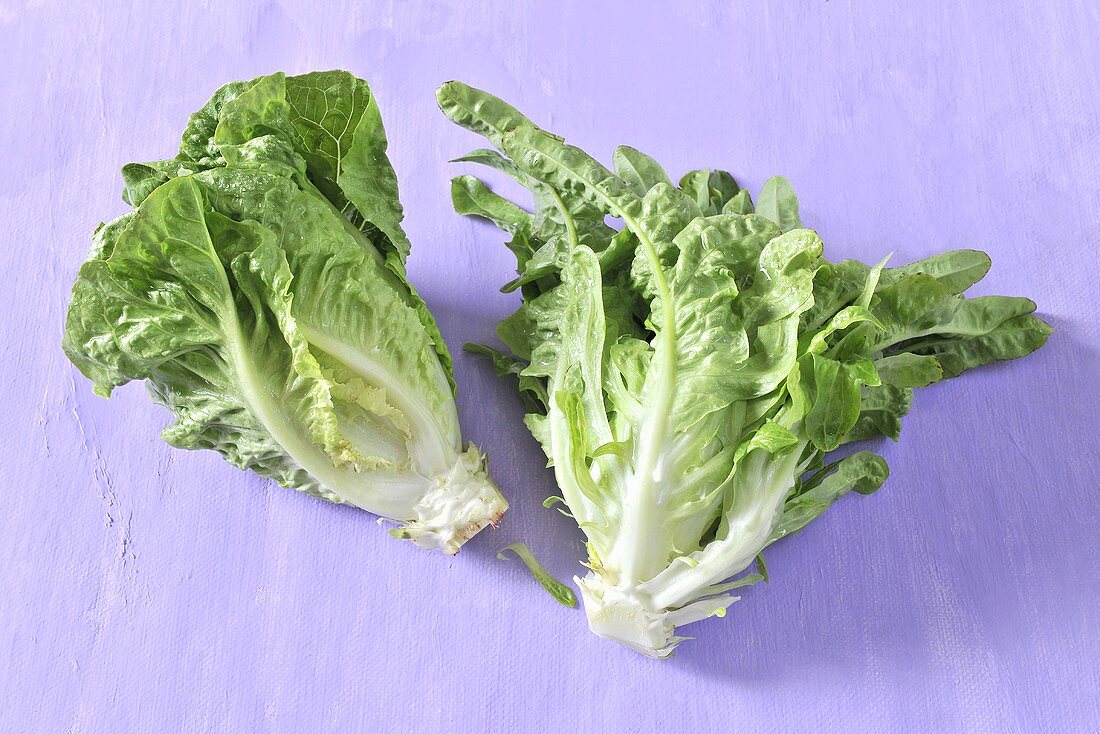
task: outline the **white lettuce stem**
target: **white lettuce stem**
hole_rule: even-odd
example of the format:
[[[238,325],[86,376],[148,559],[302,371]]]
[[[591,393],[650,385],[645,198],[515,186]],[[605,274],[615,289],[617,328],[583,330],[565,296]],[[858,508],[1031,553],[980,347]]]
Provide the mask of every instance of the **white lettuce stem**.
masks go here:
[[[647,412],[638,432],[634,457],[634,472],[629,476],[623,498],[620,529],[606,562],[620,574],[620,582],[635,583],[649,577],[664,565],[669,549],[667,540],[672,535],[665,531],[662,515],[667,511],[659,502],[661,486],[666,477],[661,476],[659,459],[666,442],[675,390],[676,375],[674,306],[667,280],[653,243],[638,222],[624,212],[620,212],[626,224],[639,238],[653,274],[662,311],[662,327],[655,340],[654,365],[650,372],[659,376],[656,385],[646,387],[652,389],[651,397],[646,401]]]
[[[787,494],[804,468],[799,461],[806,443],[801,442],[777,458],[761,449],[746,457],[729,487],[730,502],[724,514],[726,530],[721,537],[689,556],[677,559],[647,580],[640,582],[618,573],[616,568],[602,568],[578,580],[591,630],[597,634],[654,657],[667,657],[683,638],[676,634],[677,627],[720,614],[738,598],[727,594],[714,595],[708,590],[745,570],[768,543]],[[623,524],[619,530],[620,535],[629,534],[634,543],[661,537],[660,528]]]
[[[734,478],[731,488],[732,505],[725,515],[729,527],[723,538],[713,541],[690,557],[691,562],[675,561],[664,570],[639,587],[650,595],[656,608],[677,608],[689,603],[705,588],[722,582],[747,568],[766,545],[779,516],[784,499],[802,471],[799,461],[806,442],[801,442],[777,458],[761,449],[748,456]]]
[[[728,606],[739,598],[727,595],[711,596],[675,610],[653,610],[647,602],[636,590],[609,585],[603,577],[590,572],[584,579],[575,579],[581,591],[590,628],[596,634],[653,658],[665,658],[671,654],[680,641],[687,639],[676,634],[677,627],[717,615],[721,615]]]

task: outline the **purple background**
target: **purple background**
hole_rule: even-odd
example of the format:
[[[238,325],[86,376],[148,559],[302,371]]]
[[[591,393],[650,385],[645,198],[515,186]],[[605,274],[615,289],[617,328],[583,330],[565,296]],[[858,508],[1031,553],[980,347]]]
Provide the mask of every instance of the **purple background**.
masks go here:
[[[408,730],[1096,732],[1100,726],[1099,252],[1100,242],[1100,12],[1092,0],[1028,3],[867,2],[709,3],[655,13],[599,2],[412,4],[305,2],[136,4],[0,1],[2,167],[0,189],[6,227],[0,307],[3,350],[0,545],[0,722],[1,731],[219,731]],[[831,258],[907,261],[952,247],[980,247],[993,255],[994,269],[976,291],[1033,296],[1058,331],[1041,353],[921,391],[899,444],[882,446],[894,473],[875,496],[847,498],[799,537],[769,553],[772,583],[749,589],[725,620],[709,619],[671,662],[653,662],[589,635],[582,611],[558,608],[519,564],[494,557],[504,544],[524,539],[560,578],[579,571],[580,537],[565,518],[538,505],[553,485],[510,388],[477,359],[455,352],[465,435],[484,447],[513,508],[499,531],[480,534],[456,559],[428,554],[387,537],[369,515],[286,492],[205,454],[171,450],[156,437],[168,417],[134,384],[107,401],[96,398],[58,349],[69,289],[97,221],[121,213],[119,165],[169,155],[185,120],[220,83],[281,69],[291,72],[343,67],[371,80],[380,100],[414,245],[410,271],[452,346],[487,337],[515,300],[495,290],[513,271],[499,232],[450,211],[447,160],[481,144],[437,113],[432,90],[454,77],[494,91],[605,160],[618,142],[653,153],[674,175],[701,166],[727,167],[754,190],[772,173],[788,175]]]

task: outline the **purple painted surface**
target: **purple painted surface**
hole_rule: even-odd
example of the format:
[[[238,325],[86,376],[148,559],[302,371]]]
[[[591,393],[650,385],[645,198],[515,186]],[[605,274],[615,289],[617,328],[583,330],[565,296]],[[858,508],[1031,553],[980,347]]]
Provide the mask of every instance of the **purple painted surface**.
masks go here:
[[[0,731],[433,731],[850,731],[1095,732],[1100,730],[1100,334],[1096,325],[1100,294],[1100,11],[1092,0],[1012,3],[866,2],[720,3],[657,14],[592,2],[442,4],[305,2],[136,4],[3,1],[0,5],[2,171],[0,193],[6,223],[0,329],[3,344],[0,555]],[[155,436],[168,419],[136,384],[100,401],[58,349],[67,294],[97,221],[121,213],[119,165],[169,155],[186,118],[220,83],[281,69],[292,72],[343,67],[369,79],[380,98],[414,247],[409,269],[452,347],[486,337],[515,301],[495,290],[513,271],[497,230],[458,218],[449,208],[447,160],[480,144],[435,111],[436,84],[455,77],[494,91],[605,160],[616,143],[637,145],[676,172],[707,165],[728,168],[755,190],[773,172],[789,176],[830,255],[874,261],[890,250],[900,263],[952,247],[977,246],[991,253],[995,267],[978,291],[1032,296],[1058,331],[1039,354],[921,391],[899,444],[882,447],[894,473],[881,493],[845,499],[799,537],[769,554],[772,584],[750,589],[726,617],[694,626],[700,638],[666,663],[651,661],[588,635],[583,613],[557,607],[516,563],[494,558],[505,543],[524,539],[560,578],[573,574],[583,551],[575,527],[538,503],[553,485],[510,389],[477,360],[456,352],[465,434],[489,451],[495,476],[514,506],[500,531],[480,535],[455,559],[432,555],[390,538],[366,514],[283,491],[208,454],[172,451]]]

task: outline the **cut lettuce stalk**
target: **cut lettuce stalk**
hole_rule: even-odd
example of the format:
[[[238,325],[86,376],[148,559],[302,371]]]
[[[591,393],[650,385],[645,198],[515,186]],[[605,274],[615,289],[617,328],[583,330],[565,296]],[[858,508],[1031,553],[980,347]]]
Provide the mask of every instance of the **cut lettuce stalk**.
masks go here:
[[[385,154],[386,142],[374,98],[365,82],[341,71],[294,76],[276,75],[224,86],[189,122],[176,159],[125,166],[125,199],[136,209],[97,231],[93,251],[75,285],[64,338],[64,351],[103,396],[130,380],[145,380],[154,398],[173,412],[175,420],[162,434],[167,442],[181,448],[215,450],[232,463],[324,500],[351,504],[400,523],[394,534],[451,554],[480,529],[499,520],[507,505],[486,473],[484,455],[461,440],[449,354],[426,307],[405,278],[404,259],[408,252],[394,174]]]
[[[989,362],[1020,357],[1043,345],[1050,331],[1027,299],[999,297],[964,299],[961,293],[984,276],[990,265],[984,253],[962,249],[896,268],[824,260],[821,239],[801,224],[793,189],[782,177],[767,181],[756,202],[724,171],[692,171],[674,184],[655,160],[629,147],[614,151],[614,171],[527,120],[517,110],[488,94],[453,81],[437,91],[440,107],[451,120],[486,137],[500,152],[479,150],[463,159],[491,166],[512,176],[535,195],[531,212],[506,201],[473,176],[458,176],[451,187],[456,211],[492,220],[508,233],[520,275],[504,289],[520,288],[523,305],[497,329],[508,353],[477,345],[474,350],[491,355],[499,374],[517,376],[529,428],[547,454],[569,512],[587,537],[589,573],[578,582],[592,631],[653,657],[666,657],[682,639],[679,628],[708,617],[724,615],[738,588],[763,579],[763,549],[802,528],[846,492],[873,493],[888,476],[885,460],[864,450],[827,464],[825,455],[843,444],[883,434],[896,439],[914,389]],[[608,216],[623,222],[619,232],[605,223]]]

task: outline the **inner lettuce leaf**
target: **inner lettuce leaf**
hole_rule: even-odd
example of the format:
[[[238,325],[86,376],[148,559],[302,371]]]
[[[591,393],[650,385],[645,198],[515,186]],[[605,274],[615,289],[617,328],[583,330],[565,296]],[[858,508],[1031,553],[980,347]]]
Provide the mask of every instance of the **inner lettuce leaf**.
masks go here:
[[[74,287],[63,342],[65,352],[102,397],[131,380],[145,380],[152,396],[175,416],[161,436],[174,447],[215,450],[231,463],[322,499],[354,505],[399,523],[393,534],[451,554],[478,530],[499,520],[507,505],[487,475],[483,453],[461,440],[450,357],[431,315],[404,275],[409,243],[401,227],[402,212],[376,101],[366,82],[340,71],[288,77],[278,74],[224,86],[189,120],[178,155],[170,160],[124,166],[124,198],[135,210],[100,228]]]
[[[510,235],[519,275],[503,289],[521,288],[522,306],[497,328],[506,350],[477,345],[473,350],[490,356],[499,375],[516,375],[528,426],[548,457],[568,511],[587,537],[589,573],[578,582],[592,631],[651,656],[666,657],[682,639],[677,628],[711,616],[723,616],[740,586],[766,579],[762,550],[797,532],[847,492],[872,493],[888,478],[884,458],[864,449],[832,461],[828,453],[846,444],[884,434],[896,440],[915,389],[996,360],[1019,358],[1042,346],[1051,332],[1028,299],[996,296],[967,299],[961,294],[989,271],[989,257],[975,250],[950,251],[902,267],[825,260],[820,237],[801,223],[797,198],[787,179],[772,177],[754,199],[726,171],[691,171],[675,184],[655,160],[629,147],[615,150],[613,171],[558,136],[543,131],[504,101],[458,82],[449,82],[436,92],[440,108],[452,121],[487,138],[499,151],[478,150],[462,159],[508,173],[535,195],[534,214],[505,200],[474,176],[459,176],[451,186],[456,212],[491,220]],[[606,216],[622,222],[619,232],[606,225]]]

